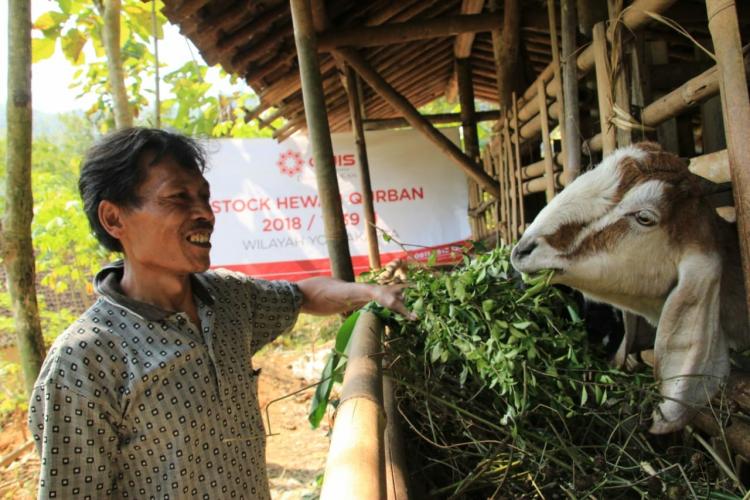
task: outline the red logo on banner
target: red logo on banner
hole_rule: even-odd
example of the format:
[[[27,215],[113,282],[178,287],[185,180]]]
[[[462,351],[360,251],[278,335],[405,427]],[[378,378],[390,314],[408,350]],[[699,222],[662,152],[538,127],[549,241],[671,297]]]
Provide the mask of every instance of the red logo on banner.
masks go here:
[[[301,154],[295,151],[287,150],[280,154],[277,165],[281,173],[290,177],[292,177],[300,173],[304,164],[304,160]]]

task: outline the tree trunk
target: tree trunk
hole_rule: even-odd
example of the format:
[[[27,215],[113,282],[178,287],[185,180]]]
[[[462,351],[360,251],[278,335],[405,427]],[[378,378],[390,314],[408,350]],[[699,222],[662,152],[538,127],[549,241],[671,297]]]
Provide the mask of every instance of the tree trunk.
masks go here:
[[[31,153],[32,131],[31,86],[31,23],[30,0],[11,0],[9,4],[8,73],[7,124],[14,124],[7,128],[6,177],[6,212],[3,223],[0,252],[6,272],[19,349],[27,390],[31,390],[38,374],[45,354],[35,290],[35,265],[31,234],[32,211],[33,205],[31,182]]]
[[[97,2],[103,20],[102,33],[103,43],[107,59],[110,86],[114,111],[115,125],[117,129],[133,126],[133,113],[129,103],[125,85],[120,46],[120,22],[121,0],[105,0]]]

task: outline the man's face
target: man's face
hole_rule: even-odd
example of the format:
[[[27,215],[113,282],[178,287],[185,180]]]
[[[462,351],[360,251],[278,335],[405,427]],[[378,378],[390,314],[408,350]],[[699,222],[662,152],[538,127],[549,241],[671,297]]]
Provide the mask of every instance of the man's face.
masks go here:
[[[122,210],[122,228],[119,237],[127,258],[130,262],[157,272],[182,273],[202,272],[208,269],[210,262],[210,239],[215,219],[209,203],[210,192],[208,183],[198,170],[182,168],[172,157],[166,156],[157,163],[147,168],[147,176],[136,192],[141,202],[139,207]],[[146,165],[150,160],[150,155],[145,156]]]

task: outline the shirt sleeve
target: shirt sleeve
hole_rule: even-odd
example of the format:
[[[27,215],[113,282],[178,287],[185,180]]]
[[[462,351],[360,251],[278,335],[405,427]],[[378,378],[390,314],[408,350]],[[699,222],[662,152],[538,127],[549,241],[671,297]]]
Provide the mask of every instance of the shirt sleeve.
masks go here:
[[[251,281],[253,289],[251,293],[252,329],[251,352],[255,353],[265,345],[271,342],[280,335],[287,333],[292,329],[298,317],[302,303],[302,294],[297,285],[287,281],[271,281],[254,279]]]
[[[38,498],[71,498],[94,499],[111,497],[114,478],[114,463],[118,442],[115,421],[103,405],[76,392],[52,379],[48,378],[45,382],[37,384],[32,393],[29,408],[29,427],[34,439],[41,461]]]

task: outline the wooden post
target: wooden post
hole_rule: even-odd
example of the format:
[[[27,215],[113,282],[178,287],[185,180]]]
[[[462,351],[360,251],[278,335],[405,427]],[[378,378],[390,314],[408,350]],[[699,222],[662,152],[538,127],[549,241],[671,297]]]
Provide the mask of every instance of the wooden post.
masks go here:
[[[464,142],[464,151],[469,158],[476,162],[479,155],[479,146],[475,113],[474,96],[471,66],[471,62],[469,58],[456,59],[456,69],[457,73],[462,131]]]
[[[598,104],[603,145],[603,151],[605,155],[609,154],[616,149],[616,130],[611,122],[612,114],[612,99],[613,95],[608,62],[607,51],[607,43],[604,23],[600,22],[595,25],[593,29],[593,44],[595,67],[597,86]]]
[[[539,105],[542,121],[542,140],[544,151],[544,164],[545,170],[544,174],[546,182],[545,196],[548,204],[555,195],[554,168],[554,155],[551,144],[549,127],[547,113],[545,86],[539,82],[539,88],[537,93],[537,97],[540,101]]]
[[[558,121],[561,135],[561,144],[563,157],[565,157],[566,151],[566,134],[564,114],[565,108],[564,92],[562,82],[562,74],[560,58],[560,50],[558,44],[558,38],[555,5],[555,0],[548,0],[548,16],[550,32],[550,36],[555,87],[555,97],[561,111]]]
[[[502,32],[498,29],[492,31],[493,54],[495,61],[498,90],[498,101],[502,112],[507,113],[511,103],[511,94],[514,84],[514,80],[517,76],[516,71],[518,55],[520,26],[520,13],[519,0],[504,0],[503,21]],[[490,0],[490,11],[498,10],[500,0]]]
[[[515,91],[512,94],[512,125],[515,132],[513,144],[514,148],[516,169],[516,183],[519,202],[519,215],[521,226],[525,230],[525,212],[524,199],[522,191],[522,168],[520,152],[520,137],[518,133],[519,126],[517,98]]]
[[[363,207],[368,245],[369,264],[371,269],[376,269],[381,267],[372,190],[367,151],[360,104],[361,100],[358,91],[357,78],[352,68],[347,65],[345,70],[346,74],[347,92],[351,118],[352,130],[354,135],[357,151],[361,184]]]
[[[578,78],[575,58],[576,48],[576,29],[577,23],[576,0],[561,0],[562,72],[563,98],[564,105],[563,111],[566,134],[563,138],[564,159],[563,164],[563,184],[566,185],[579,175],[581,166],[581,156],[580,152],[581,142],[581,129],[579,113]]]
[[[299,65],[308,134],[312,145],[317,185],[322,207],[324,226],[332,273],[334,277],[347,281],[354,281],[354,275],[348,243],[348,238],[344,222],[341,200],[335,168],[333,152],[319,65],[316,40],[309,0],[290,0]]]
[[[516,180],[514,156],[511,145],[510,136],[508,116],[505,115],[503,125],[503,136],[504,154],[506,162],[509,182],[510,215],[511,229],[509,236],[511,242],[518,238],[518,208],[519,198]]]
[[[341,401],[337,409],[320,497],[323,500],[356,499],[386,499],[386,494],[384,434],[385,428],[385,414],[383,406],[381,354],[383,347],[381,339],[383,327],[378,317],[371,312],[363,311],[357,321],[352,335],[347,366],[344,376]]]
[[[493,152],[495,159],[495,164],[498,171],[498,179],[499,189],[501,194],[500,199],[500,212],[499,219],[501,223],[501,236],[505,244],[509,243],[509,201],[508,184],[506,178],[506,165],[503,148],[502,134],[498,134],[497,139],[497,149]]]
[[[383,79],[358,52],[348,47],[336,50],[378,94],[392,106],[403,114],[407,121],[459,165],[466,174],[471,177],[489,193],[498,198],[499,194],[495,181],[489,176],[473,161],[466,156],[459,148],[422,116],[412,104]]]
[[[750,307],[750,143],[747,139],[747,134],[750,129],[750,104],[738,24],[736,5],[732,0],[706,0],[710,31],[714,45],[714,50],[719,70],[720,91],[734,198],[747,302]]]
[[[630,113],[630,101],[629,88],[627,80],[627,71],[625,53],[625,49],[623,45],[622,28],[620,22],[612,23],[611,44],[613,50],[617,50],[616,64],[614,68],[613,96],[615,104],[626,113]],[[616,127],[617,147],[631,144],[632,140],[630,129]],[[622,0],[608,0],[609,17],[611,21],[618,18],[622,10]]]

